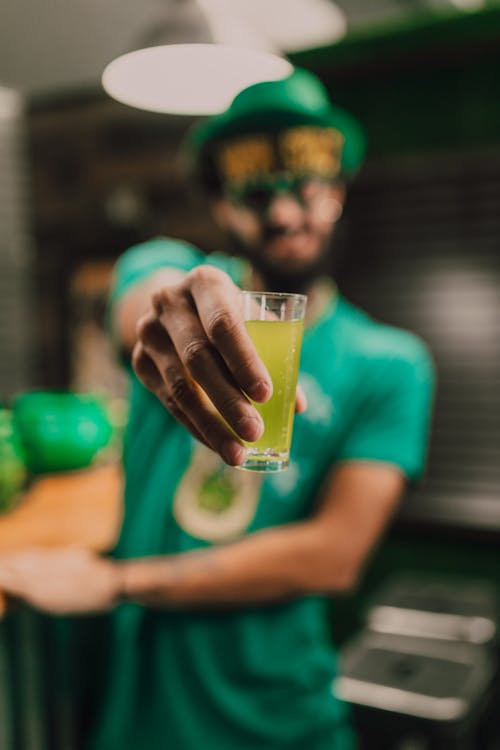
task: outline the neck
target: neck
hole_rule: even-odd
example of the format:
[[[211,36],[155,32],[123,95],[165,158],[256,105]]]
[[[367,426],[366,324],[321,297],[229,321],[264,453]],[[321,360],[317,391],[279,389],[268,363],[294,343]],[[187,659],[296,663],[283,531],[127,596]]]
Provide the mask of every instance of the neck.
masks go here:
[[[308,297],[305,320],[306,326],[310,326],[323,315],[328,306],[337,299],[338,295],[337,287],[334,281],[329,277],[321,277],[311,284],[306,293]]]

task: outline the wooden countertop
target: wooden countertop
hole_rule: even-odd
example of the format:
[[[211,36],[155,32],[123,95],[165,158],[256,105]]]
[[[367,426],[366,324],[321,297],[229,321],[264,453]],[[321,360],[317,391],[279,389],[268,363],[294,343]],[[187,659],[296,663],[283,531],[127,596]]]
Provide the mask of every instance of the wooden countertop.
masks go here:
[[[16,508],[0,517],[0,553],[31,547],[54,547],[78,545],[101,552],[109,550],[116,541],[122,517],[122,478],[120,465],[114,463],[83,470],[43,476],[36,479]],[[5,599],[0,593],[0,618],[5,609]]]

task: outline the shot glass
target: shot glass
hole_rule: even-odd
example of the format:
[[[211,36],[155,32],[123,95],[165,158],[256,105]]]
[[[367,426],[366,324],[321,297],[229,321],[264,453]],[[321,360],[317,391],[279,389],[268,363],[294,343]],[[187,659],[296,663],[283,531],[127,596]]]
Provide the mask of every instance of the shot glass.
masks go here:
[[[247,449],[246,461],[237,468],[261,472],[275,472],[284,470],[288,467],[295,409],[296,390],[307,296],[298,294],[242,291],[244,317],[247,330],[263,362],[266,366],[273,383],[273,396],[265,403],[252,402],[264,421],[264,433],[260,439],[254,442],[244,442]]]

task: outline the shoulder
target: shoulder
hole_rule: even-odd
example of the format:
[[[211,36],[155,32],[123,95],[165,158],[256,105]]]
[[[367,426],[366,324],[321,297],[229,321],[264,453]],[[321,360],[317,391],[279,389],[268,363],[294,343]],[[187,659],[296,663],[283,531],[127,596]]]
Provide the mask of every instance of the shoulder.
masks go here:
[[[380,322],[372,318],[365,312],[342,299],[341,324],[343,339],[348,343],[351,354],[365,374],[369,371],[393,380],[417,375],[419,377],[433,379],[434,365],[429,348],[421,338],[412,332]]]
[[[204,256],[200,250],[186,242],[166,237],[158,237],[132,246],[121,255],[116,264],[118,271],[137,270],[160,264],[176,266],[180,265],[185,266],[202,262]]]
[[[176,269],[187,273],[194,268],[202,264],[207,263],[214,265],[227,273],[237,282],[241,273],[239,262],[219,253],[207,255],[198,248],[182,240],[165,237],[158,237],[131,247],[122,254],[115,265],[112,286],[112,298],[117,299],[130,288],[143,281],[160,269],[169,268]]]

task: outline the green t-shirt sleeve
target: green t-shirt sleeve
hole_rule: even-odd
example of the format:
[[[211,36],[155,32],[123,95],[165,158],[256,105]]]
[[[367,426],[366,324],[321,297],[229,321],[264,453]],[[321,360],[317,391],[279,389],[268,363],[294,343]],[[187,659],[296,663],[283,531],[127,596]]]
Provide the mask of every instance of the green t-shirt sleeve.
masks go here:
[[[422,474],[426,460],[434,387],[434,369],[431,357],[423,343],[415,337],[407,335],[399,350],[369,364],[363,380],[367,385],[367,391],[347,432],[339,460],[368,460],[384,462],[397,466],[410,479],[416,479]]]
[[[241,274],[241,262],[223,255],[215,253],[207,255],[197,248],[181,240],[161,237],[132,247],[119,258],[114,269],[110,298],[111,306],[131,288],[144,281],[160,269],[170,268],[188,272],[199,265],[207,263],[215,266],[229,274],[235,283],[239,282]]]

